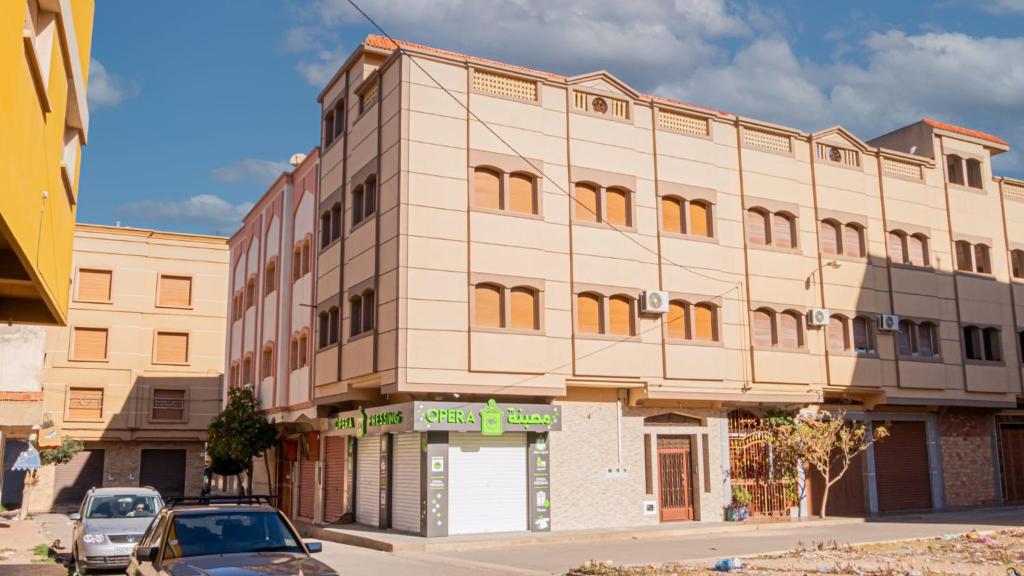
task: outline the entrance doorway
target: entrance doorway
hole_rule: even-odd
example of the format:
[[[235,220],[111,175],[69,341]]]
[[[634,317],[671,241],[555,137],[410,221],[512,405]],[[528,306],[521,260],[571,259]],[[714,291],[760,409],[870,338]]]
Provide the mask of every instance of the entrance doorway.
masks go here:
[[[660,520],[666,522],[670,521],[693,520],[691,440],[689,436],[659,436],[657,441],[659,484],[659,500]]]
[[[298,445],[297,441],[289,440],[281,443],[280,446],[278,462],[278,507],[288,518],[294,518],[293,513],[293,500],[294,468],[293,464],[296,459],[298,450]]]

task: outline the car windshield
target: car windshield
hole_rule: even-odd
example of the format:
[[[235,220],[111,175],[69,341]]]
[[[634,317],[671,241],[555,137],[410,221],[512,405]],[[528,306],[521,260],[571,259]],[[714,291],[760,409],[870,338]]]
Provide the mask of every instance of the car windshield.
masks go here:
[[[137,495],[125,494],[123,495],[112,495],[94,496],[90,501],[85,517],[89,519],[104,519],[142,517],[153,517],[162,505],[158,497],[151,495]]]
[[[190,514],[176,516],[168,533],[164,559],[206,555],[264,552],[304,552],[296,536],[275,511],[262,511],[240,512],[219,511],[207,513]]]

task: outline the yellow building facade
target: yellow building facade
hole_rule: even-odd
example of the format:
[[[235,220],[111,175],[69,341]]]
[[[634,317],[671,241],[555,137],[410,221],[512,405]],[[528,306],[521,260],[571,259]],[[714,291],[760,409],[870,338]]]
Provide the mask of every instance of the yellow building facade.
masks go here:
[[[73,234],[78,196],[78,179],[81,147],[87,140],[89,120],[86,92],[95,4],[93,0],[11,0],[0,3],[0,139],[0,318],[6,322],[66,325],[67,319]]]

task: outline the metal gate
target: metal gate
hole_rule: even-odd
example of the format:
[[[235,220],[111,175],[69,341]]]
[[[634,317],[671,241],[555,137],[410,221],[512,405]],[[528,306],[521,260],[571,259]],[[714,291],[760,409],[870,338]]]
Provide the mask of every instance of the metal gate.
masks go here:
[[[691,438],[687,436],[657,436],[659,476],[659,505],[661,521],[693,520],[692,490],[691,483],[692,474],[691,451]]]
[[[66,464],[59,464],[55,466],[54,479],[54,507],[71,507],[78,508],[87,491],[93,487],[102,487],[103,479],[105,451],[101,449],[90,449],[79,452]]]
[[[139,481],[141,486],[149,486],[155,488],[165,499],[171,497],[183,497],[185,493],[185,486],[187,449],[142,449],[141,456]]]
[[[749,412],[734,410],[729,415],[730,481],[733,491],[746,491],[750,496],[749,512],[753,516],[788,516],[790,508],[798,506],[799,490],[795,470],[787,470],[773,459],[771,446],[765,443],[754,441],[754,433],[761,420]]]
[[[924,422],[896,422],[887,425],[891,435],[873,446],[878,499],[878,508],[880,512],[927,509],[932,507],[929,467],[926,439],[926,426]]]
[[[1000,462],[1002,470],[1002,475],[1004,494],[1004,499],[1008,502],[1017,502],[1024,501],[1024,424],[1000,424]]]
[[[323,486],[324,494],[324,504],[323,521],[329,523],[335,522],[346,512],[345,497],[347,475],[347,453],[349,438],[341,436],[328,436],[325,440],[324,474]]]

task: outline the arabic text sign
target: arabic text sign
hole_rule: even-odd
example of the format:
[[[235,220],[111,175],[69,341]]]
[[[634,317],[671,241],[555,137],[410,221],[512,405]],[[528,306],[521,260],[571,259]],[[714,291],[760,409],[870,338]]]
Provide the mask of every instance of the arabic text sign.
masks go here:
[[[499,435],[505,432],[521,431],[542,432],[561,429],[560,406],[545,404],[506,404],[490,400],[486,403],[430,402],[415,402],[413,429],[417,431],[439,431],[480,432],[486,435]]]

